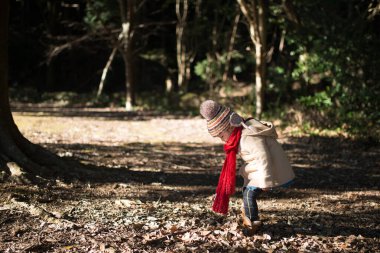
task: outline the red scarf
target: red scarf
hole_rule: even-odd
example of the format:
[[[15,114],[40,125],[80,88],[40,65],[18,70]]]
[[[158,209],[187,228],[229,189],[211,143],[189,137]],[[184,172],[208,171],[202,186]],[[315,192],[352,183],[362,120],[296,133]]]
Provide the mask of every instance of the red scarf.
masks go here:
[[[226,156],[221,173],[219,179],[218,185],[216,191],[216,197],[214,201],[213,207],[213,211],[224,214],[227,214],[230,196],[235,193],[236,176],[236,154],[237,154],[242,131],[242,127],[236,127],[233,131],[228,140],[224,146],[224,150],[226,154]]]

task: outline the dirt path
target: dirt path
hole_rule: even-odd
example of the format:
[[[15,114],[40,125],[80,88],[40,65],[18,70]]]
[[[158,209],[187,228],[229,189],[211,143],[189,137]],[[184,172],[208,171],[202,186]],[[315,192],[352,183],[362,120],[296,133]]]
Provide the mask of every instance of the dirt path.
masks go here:
[[[100,177],[89,178],[85,182],[73,181],[65,183],[61,180],[54,184],[43,187],[14,185],[9,183],[0,183],[0,252],[207,252],[253,252],[380,252],[379,164],[380,148],[372,143],[365,143],[330,137],[294,137],[283,133],[281,141],[294,167],[297,177],[295,185],[286,192],[272,192],[263,194],[258,203],[265,226],[255,236],[247,237],[243,235],[237,219],[241,202],[240,192],[236,193],[231,202],[231,210],[227,218],[214,214],[210,210],[220,168],[224,158],[221,143],[207,135],[203,119],[171,115],[158,115],[154,113],[130,114],[117,110],[111,112],[99,109],[38,108],[34,109],[16,108],[14,114],[17,124],[27,138],[48,148],[66,159],[76,159],[102,173]],[[25,208],[22,203],[43,209],[48,215],[35,215]]]

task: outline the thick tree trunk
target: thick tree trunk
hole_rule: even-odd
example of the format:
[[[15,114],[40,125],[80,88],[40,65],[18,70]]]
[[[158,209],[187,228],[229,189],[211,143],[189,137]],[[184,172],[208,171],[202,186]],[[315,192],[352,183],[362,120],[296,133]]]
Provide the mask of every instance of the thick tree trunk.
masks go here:
[[[33,179],[35,175],[50,176],[54,173],[58,172],[63,173],[69,169],[68,165],[57,156],[53,154],[41,147],[30,142],[23,136],[14,122],[9,103],[8,82],[8,34],[9,0],[0,1],[0,160],[1,170],[5,170],[7,174],[17,177],[23,181]]]
[[[15,133],[14,127],[15,127],[12,116],[10,110],[9,100],[8,95],[8,25],[9,5],[9,1],[1,1],[0,4],[0,152],[2,159],[6,162],[10,161],[13,156],[18,156],[23,157],[20,151],[15,144],[11,136],[14,131]]]
[[[8,29],[9,1],[0,1],[0,154],[2,162],[6,164],[15,161],[27,169],[31,170],[34,164],[28,158],[17,145],[16,140],[20,140],[22,139],[15,124],[10,110],[8,90]],[[9,168],[9,173],[11,172],[11,168]]]
[[[3,0],[5,1],[0,1],[0,92],[0,126],[4,128],[6,127],[4,123],[7,121],[8,125],[12,118],[10,114],[10,109],[8,97],[8,26],[9,4],[8,0]]]

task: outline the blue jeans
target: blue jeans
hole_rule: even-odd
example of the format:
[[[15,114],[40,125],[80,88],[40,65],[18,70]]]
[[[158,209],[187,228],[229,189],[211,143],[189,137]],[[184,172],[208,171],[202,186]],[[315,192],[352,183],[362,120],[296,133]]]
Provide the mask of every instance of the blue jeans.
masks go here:
[[[263,190],[260,188],[253,186],[246,186],[248,187],[243,187],[243,200],[245,213],[248,218],[252,221],[258,220],[259,219],[258,214],[259,212],[257,204],[257,198]],[[289,186],[293,184],[293,180],[290,181],[278,187],[272,188],[269,190],[276,190],[289,188]]]
[[[259,220],[258,215],[259,212],[257,204],[257,198],[263,190],[261,188],[251,187],[248,186],[243,188],[243,199],[245,214],[251,221]]]

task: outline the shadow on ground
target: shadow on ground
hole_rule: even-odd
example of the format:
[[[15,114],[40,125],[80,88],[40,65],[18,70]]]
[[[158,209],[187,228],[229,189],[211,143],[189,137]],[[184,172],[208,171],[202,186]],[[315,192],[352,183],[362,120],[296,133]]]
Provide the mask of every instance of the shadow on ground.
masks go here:
[[[159,143],[155,144],[139,143],[128,143],[124,145],[114,146],[71,144],[42,144],[73,164],[73,172],[80,162],[85,169],[92,171],[90,176],[80,178],[66,177],[66,181],[71,187],[59,186],[37,187],[5,185],[0,189],[0,197],[5,196],[10,192],[19,199],[24,197],[33,203],[47,203],[52,208],[61,209],[62,202],[76,203],[79,207],[83,202],[115,204],[115,200],[124,199],[146,203],[160,203],[164,206],[180,205],[184,202],[191,204],[211,205],[224,156],[222,146],[193,143],[186,144],[178,143]],[[378,206],[379,200],[378,189],[379,147],[378,143],[368,143],[335,138],[316,137],[308,138],[289,138],[283,146],[294,168],[297,178],[290,191],[263,193],[259,200],[265,206],[261,212],[264,223],[264,231],[276,240],[300,236],[317,236],[322,237],[357,235],[373,238],[379,237],[380,230],[376,222],[379,218]],[[189,212],[181,213],[183,219],[198,219],[204,222],[215,222],[204,219],[205,212]],[[229,216],[238,216],[238,207],[234,207]],[[6,217],[0,223],[10,223],[13,218]],[[233,200],[241,199],[238,190]],[[240,178],[236,184],[241,185],[242,182]],[[77,170],[79,176],[81,171]]]
[[[223,146],[200,144],[166,143],[151,144],[143,143],[129,143],[122,146],[111,146],[72,144],[43,144],[49,149],[63,156],[67,159],[79,161],[87,168],[95,171],[94,176],[85,180],[94,183],[119,182],[132,182],[144,184],[160,183],[167,185],[192,186],[216,186],[224,159]],[[378,175],[380,148],[376,143],[368,143],[335,138],[317,137],[308,138],[291,138],[283,146],[292,164],[296,174],[296,180],[293,187],[300,189],[329,189],[337,191],[374,190],[378,189]],[[237,186],[242,183],[239,178]]]

